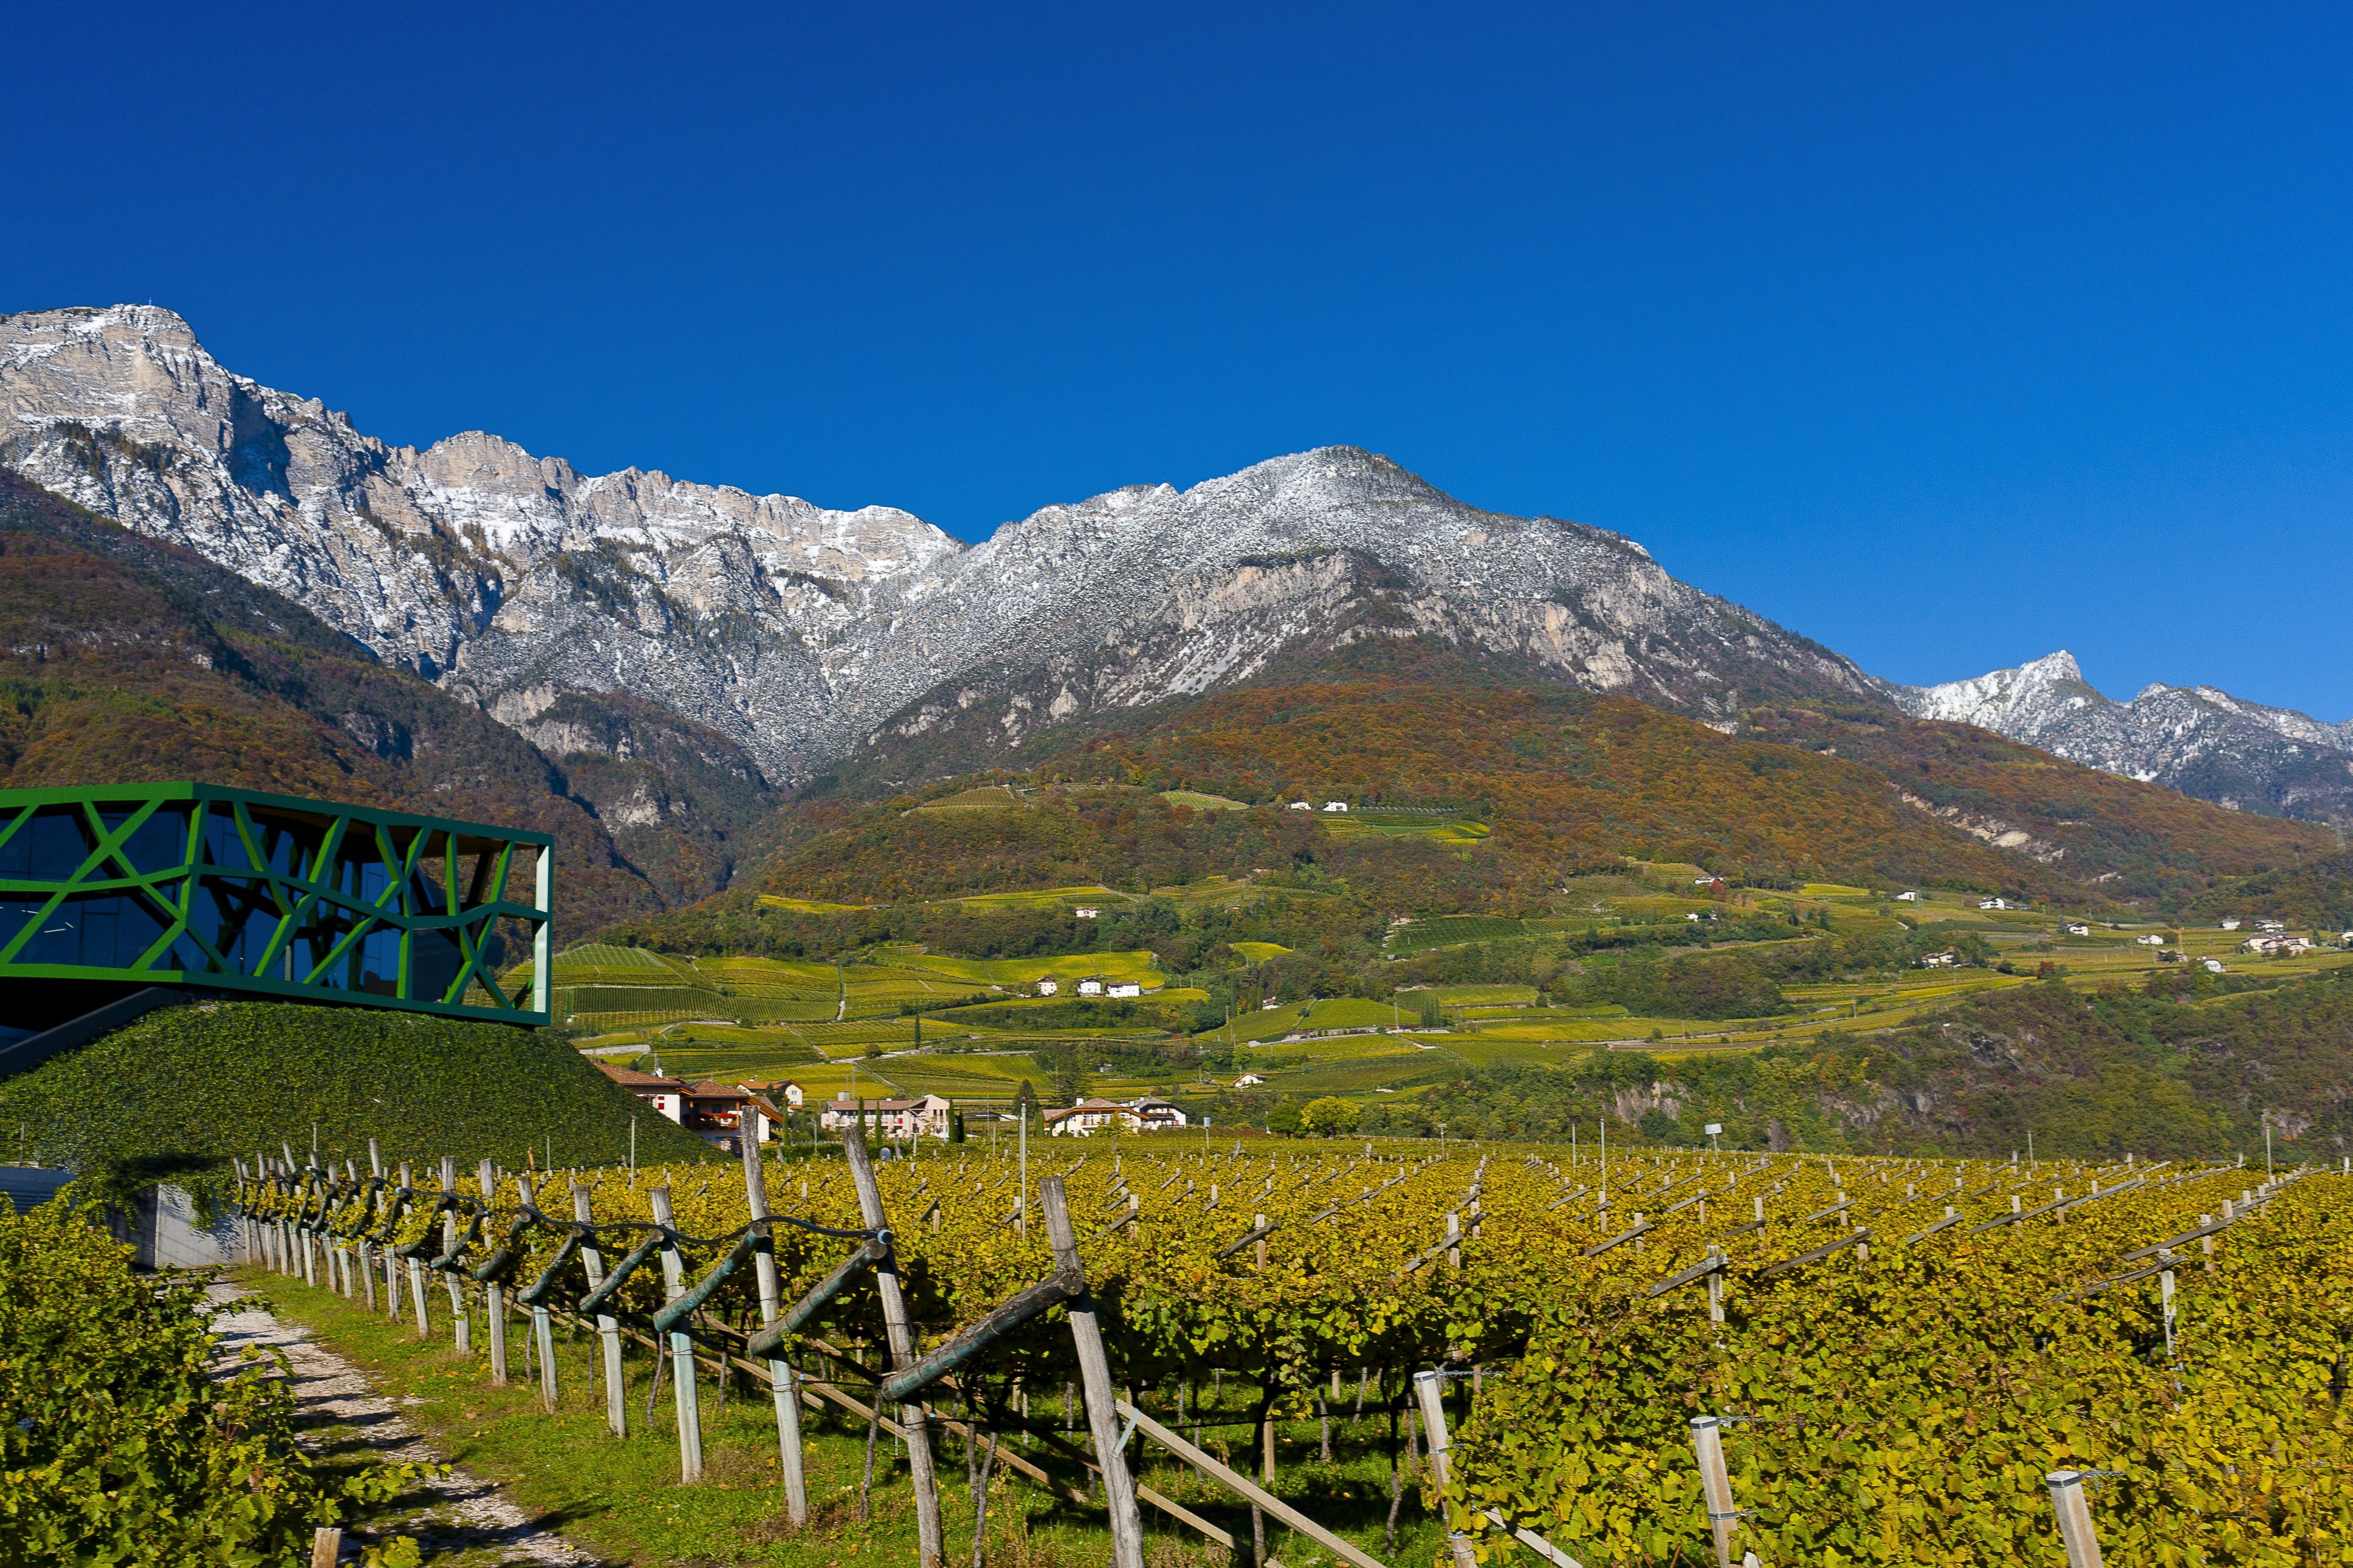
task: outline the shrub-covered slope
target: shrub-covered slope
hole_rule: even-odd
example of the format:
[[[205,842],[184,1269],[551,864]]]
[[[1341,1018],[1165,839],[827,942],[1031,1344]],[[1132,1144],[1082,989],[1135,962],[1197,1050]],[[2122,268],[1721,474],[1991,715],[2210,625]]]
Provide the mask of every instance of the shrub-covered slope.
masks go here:
[[[1401,1115],[1446,1120],[1451,1131],[1493,1137],[1566,1137],[1574,1121],[1589,1135],[1605,1103],[1619,1118],[1612,1142],[1637,1128],[1649,1142],[1704,1143],[1704,1125],[1721,1121],[1733,1144],[1879,1153],[2000,1156],[2030,1147],[2043,1156],[2263,1157],[2266,1117],[2279,1161],[2335,1160],[2353,1149],[2353,981],[2335,976],[2255,988],[2235,977],[2167,975],[2144,989],[2084,994],[2056,984],[2034,984],[1962,1005],[1933,1019],[1890,1032],[1713,1057],[1595,1052],[1565,1067],[1522,1067],[1464,1074]]]
[[[164,1009],[82,1047],[0,1082],[0,1126],[45,1163],[69,1166],[119,1188],[164,1179],[209,1188],[223,1177],[230,1156],[278,1152],[282,1140],[307,1155],[314,1130],[322,1155],[366,1166],[367,1138],[376,1137],[386,1162],[493,1159],[512,1169],[553,1156],[558,1165],[625,1160],[634,1115],[640,1162],[700,1158],[709,1148],[622,1090],[557,1036],[505,1026],[362,1009],[227,1002]]]

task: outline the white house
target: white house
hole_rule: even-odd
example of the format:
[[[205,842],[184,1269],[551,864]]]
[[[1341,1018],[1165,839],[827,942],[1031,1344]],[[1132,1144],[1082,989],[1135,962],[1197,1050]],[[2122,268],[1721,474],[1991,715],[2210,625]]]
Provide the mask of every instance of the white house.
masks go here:
[[[1895,895],[1896,901],[1904,901],[1917,902],[1921,896],[1917,890],[1907,890]]]
[[[1073,910],[1074,918],[1091,920],[1099,918],[1100,910],[1099,907],[1090,906],[1079,906]]]
[[[1140,996],[1142,990],[1140,983],[1113,983],[1108,989],[1108,994],[1113,998],[1132,998]]]
[[[1102,996],[1103,990],[1103,983],[1097,979],[1085,979],[1079,982],[1078,992],[1081,996]]]
[[[2091,934],[2091,927],[2087,922],[2068,922],[2064,928],[2068,935],[2087,936]]]
[[[2165,945],[2163,936],[2157,933],[2146,933],[2134,939],[2137,944],[2154,947],[2161,947]]]
[[[2219,929],[2227,931],[2235,931],[2242,928],[2242,921],[2237,918],[2225,918],[2219,922]]]
[[[794,1110],[804,1108],[805,1095],[802,1087],[790,1080],[742,1080],[735,1086],[748,1094],[758,1096]]]
[[[1235,1080],[1234,1087],[1239,1088],[1262,1085],[1266,1080],[1262,1076],[1255,1074],[1244,1074]]]
[[[2288,957],[2313,950],[2314,945],[2309,939],[2302,936],[2273,935],[2259,935],[2248,939],[2242,944],[2243,950],[2274,957]]]
[[[1282,1005],[1278,1000],[1271,998],[1261,1000],[1261,1010],[1274,1010]]]
[[[2015,907],[2007,900],[1998,897],[1980,900],[1977,907],[1982,910],[2003,910]]]
[[[1289,804],[1288,809],[1294,811],[1313,811],[1314,807],[1310,802],[1304,801],[1297,801]]]
[[[1045,1112],[1044,1120],[1050,1135],[1084,1137],[1106,1130],[1138,1133],[1180,1129],[1187,1124],[1185,1113],[1171,1102],[1147,1097],[1123,1103],[1096,1099],[1086,1100],[1071,1108]]]
[[[1040,978],[1036,984],[1036,994],[1041,996],[1051,996],[1058,994],[1060,984],[1051,976]]]
[[[1925,955],[1918,962],[1921,968],[1956,967],[1958,963],[1957,952],[1950,950]]]
[[[1690,922],[1696,922],[1702,918],[1697,912],[1687,912],[1684,918]]]
[[[2257,930],[2262,932],[2277,934],[2285,931],[2284,922],[2277,920],[2263,920],[2257,922]]]
[[[2207,957],[2200,961],[2202,966],[2210,973],[2220,974],[2225,973],[2225,967],[2220,960],[2212,957]]]
[[[686,1082],[643,1073],[599,1061],[596,1065],[618,1085],[651,1106],[659,1114],[676,1123],[683,1124],[684,1101],[691,1087]]]
[[[1349,808],[1346,803],[1343,801],[1334,800],[1327,801],[1323,809],[1325,813],[1346,813]]]

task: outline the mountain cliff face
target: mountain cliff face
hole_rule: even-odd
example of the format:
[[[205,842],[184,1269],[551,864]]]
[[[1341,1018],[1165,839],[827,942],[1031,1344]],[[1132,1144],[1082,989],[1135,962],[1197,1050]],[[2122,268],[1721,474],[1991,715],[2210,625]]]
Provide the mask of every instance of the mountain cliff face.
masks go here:
[[[793,783],[824,769],[885,729],[989,724],[1007,745],[1060,718],[1229,685],[1283,658],[1377,637],[1417,637],[1524,662],[1569,686],[1641,698],[1725,725],[1749,703],[1817,696],[1880,700],[1881,687],[1843,658],[1666,574],[1630,540],[1567,521],[1498,516],[1456,502],[1382,458],[1344,447],[1282,458],[1186,490],[1144,486],[1036,512],[972,549],[905,512],[880,506],[847,512],[634,470],[593,478],[480,432],[455,436],[421,451],[375,441],[339,413],[227,372],[170,310],[120,306],[0,317],[0,464],[137,531],[174,542],[296,601],[362,644],[549,745],[607,746],[628,723],[577,721],[576,700],[650,700],[754,759],[765,784]]]
[[[2073,657],[2063,650],[2013,668],[1938,686],[1890,689],[1901,707],[1915,717],[1971,724],[2105,771],[2158,784],[2237,809],[2319,820],[2353,818],[2353,723],[2332,725],[2295,711],[2246,701],[2211,687],[2147,686],[2127,703],[2108,699],[2086,682]]]

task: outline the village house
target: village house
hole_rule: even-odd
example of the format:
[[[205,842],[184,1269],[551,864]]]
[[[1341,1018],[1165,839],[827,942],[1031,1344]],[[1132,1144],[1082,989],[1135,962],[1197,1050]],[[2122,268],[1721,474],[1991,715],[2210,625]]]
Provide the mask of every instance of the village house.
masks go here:
[[[2161,948],[2164,944],[2164,937],[2156,933],[2147,933],[2135,938],[2136,944]]]
[[[790,1080],[740,1080],[736,1087],[749,1093],[756,1095],[775,1104],[792,1110],[803,1109],[805,1101],[804,1090],[798,1084]]]
[[[596,1066],[618,1085],[651,1106],[659,1115],[682,1125],[685,1101],[691,1087],[684,1081],[644,1073],[599,1061]]]
[[[2219,929],[2228,932],[2241,929],[2242,922],[2239,918],[2225,918],[2219,922]]]
[[[2225,966],[2218,958],[2207,957],[2200,961],[2203,968],[2210,973],[2219,974],[2225,973]]]
[[[1323,809],[1326,813],[1345,813],[1350,809],[1345,801],[1333,800],[1326,803]]]
[[[1074,918],[1091,920],[1099,918],[1101,908],[1094,906],[1078,906],[1073,910]]]
[[[2088,937],[2092,932],[2092,927],[2086,922],[2069,922],[2065,927],[2066,934]]]
[[[1080,981],[1078,987],[1078,994],[1082,996],[1102,996],[1103,990],[1103,981],[1090,978]]]
[[[2242,950],[2271,957],[2291,957],[2314,950],[2314,942],[2303,936],[2274,935],[2259,935],[2244,940]]]
[[[1108,989],[1108,994],[1114,998],[1133,998],[1141,996],[1142,989],[1140,983],[1113,983]]]
[[[1947,950],[1924,956],[1917,962],[1920,968],[1939,968],[1958,966],[1959,962],[1958,955],[1955,951]]]
[[[1240,1088],[1262,1085],[1266,1080],[1261,1075],[1245,1073],[1235,1080],[1234,1087]]]
[[[755,1144],[769,1142],[784,1117],[769,1100],[742,1087],[710,1080],[691,1086],[685,1095],[681,1125],[713,1145],[735,1152],[741,1152],[740,1138],[748,1130]]]
[[[2284,922],[2277,920],[2262,920],[2257,922],[2256,928],[2259,932],[2273,934],[2284,933],[2286,928]]]
[[[2005,910],[2017,907],[2004,898],[1995,897],[1982,900],[1976,906],[1981,910]]]
[[[1168,1101],[1145,1097],[1126,1103],[1090,1098],[1072,1107],[1046,1112],[1044,1119],[1050,1135],[1085,1137],[1105,1130],[1139,1133],[1184,1128],[1187,1120],[1182,1110]]]
[[[1297,801],[1289,804],[1287,809],[1294,811],[1310,811],[1314,809],[1312,804],[1306,801]]]
[[[1040,996],[1051,996],[1057,994],[1059,988],[1059,984],[1052,976],[1039,978],[1036,984],[1036,994]]]
[[[1895,895],[1895,901],[1918,902],[1921,896],[1917,890],[1905,890]]]
[[[854,1100],[845,1089],[828,1104],[819,1120],[822,1130],[836,1131],[859,1126],[861,1120],[869,1131],[883,1139],[895,1141],[923,1137],[944,1142],[950,1137],[953,1104],[946,1097],[930,1093],[914,1099],[880,1100]]]

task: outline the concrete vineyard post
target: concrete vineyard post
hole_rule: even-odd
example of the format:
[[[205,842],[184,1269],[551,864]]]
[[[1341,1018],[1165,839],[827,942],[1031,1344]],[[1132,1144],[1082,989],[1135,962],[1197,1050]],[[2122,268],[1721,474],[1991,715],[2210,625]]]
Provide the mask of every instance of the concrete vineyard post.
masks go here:
[[[322,1526],[315,1529],[310,1561],[311,1568],[334,1568],[340,1554],[343,1531],[338,1527]]]
[[[552,1311],[543,1300],[531,1305],[533,1342],[537,1352],[541,1405],[546,1413],[553,1414],[557,1407],[558,1391],[553,1356]],[[532,1179],[524,1173],[515,1177],[522,1205],[527,1211],[535,1207]]]
[[[798,1392],[791,1362],[777,1355],[767,1362],[776,1419],[780,1468],[786,1485],[787,1519],[797,1529],[807,1523],[807,1506],[799,1419]],[[755,1246],[754,1265],[763,1328],[773,1324],[781,1312],[780,1287],[772,1238],[764,1237]],[[740,1135],[749,1215],[755,1224],[769,1217],[762,1160],[756,1141]]]
[[[505,1386],[508,1382],[508,1352],[505,1316],[505,1292],[501,1284],[492,1280],[485,1285],[486,1325],[491,1381],[494,1386]],[[494,1198],[496,1188],[496,1168],[489,1158],[479,1161],[477,1173],[478,1184],[487,1204]]]
[[[691,1338],[681,1326],[673,1329],[669,1337],[672,1364],[682,1483],[700,1482],[703,1471],[695,1363]],[[667,1184],[649,1189],[648,1194],[654,1222],[666,1233],[660,1254],[667,1303],[686,1293],[683,1259],[673,1233],[671,1194]]]
[[[927,1421],[920,1398],[901,1407],[901,1424],[903,1428],[917,1513],[919,1561],[923,1568],[944,1568],[944,1538]],[[894,1371],[904,1371],[915,1363],[915,1347],[894,1254],[888,1254],[872,1268]],[[863,1117],[843,1144],[860,1207],[862,1224],[869,1230],[887,1233],[887,1223],[879,1187],[865,1144]]]
[[[412,1255],[406,1261],[410,1298],[414,1310],[417,1337],[421,1341],[430,1340],[429,1322],[422,1260]],[[412,1167],[406,1162],[402,1164],[402,1185],[406,1188],[414,1188]]]
[[[1739,1517],[1734,1504],[1721,1443],[1721,1420],[1716,1416],[1702,1416],[1690,1420],[1695,1453],[1700,1468],[1715,1555],[1719,1568],[1731,1568],[1731,1542]]]
[[[2046,1480],[2070,1568],[2102,1568],[2102,1556],[2084,1489],[2084,1473],[2073,1470],[2049,1472]]]
[[[1112,1568],[1144,1568],[1143,1534],[1133,1477],[1122,1454],[1115,1391],[1092,1297],[1082,1290],[1066,1307],[1082,1376],[1090,1432],[1103,1478],[1113,1537]],[[1082,1266],[1060,1177],[1045,1177],[1040,1189],[1041,1209],[1058,1266],[1075,1273]]]
[[[451,1308],[454,1349],[459,1355],[470,1355],[470,1325],[460,1277],[456,1271],[452,1270],[445,1276]],[[455,1210],[444,1212],[442,1225],[444,1255],[454,1255],[457,1249],[459,1228]],[[444,1155],[441,1162],[440,1186],[445,1194],[455,1192],[457,1181],[455,1157]]]
[[[1443,1377],[1438,1371],[1424,1371],[1414,1373],[1413,1386],[1427,1449],[1439,1489],[1442,1494],[1451,1480],[1451,1446],[1443,1407]],[[1468,1536],[1449,1529],[1448,1541],[1455,1568],[1475,1568],[1475,1559]]]
[[[623,1349],[617,1318],[601,1311],[596,1321],[601,1347],[607,1425],[616,1436],[627,1436],[626,1403],[623,1381]],[[604,1281],[605,1270],[600,1251],[595,1247],[593,1237],[584,1239],[581,1254],[586,1275],[592,1290]],[[583,1225],[593,1224],[592,1201],[589,1188],[575,1179],[572,1189],[575,1219]]]

